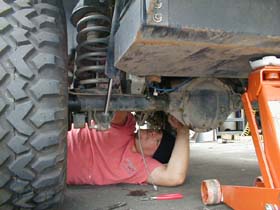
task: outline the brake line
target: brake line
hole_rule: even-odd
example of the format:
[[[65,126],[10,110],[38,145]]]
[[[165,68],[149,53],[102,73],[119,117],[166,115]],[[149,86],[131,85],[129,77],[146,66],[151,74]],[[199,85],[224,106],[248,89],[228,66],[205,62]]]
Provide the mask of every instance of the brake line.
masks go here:
[[[138,138],[137,140],[139,144],[141,154],[145,168],[145,170],[148,178],[150,176],[151,172],[147,164],[143,149],[142,144],[140,138],[141,136],[140,131],[141,133],[141,129],[139,129],[138,132]],[[155,191],[159,190],[158,189],[157,185],[155,185],[153,177],[152,176],[150,177],[151,183],[152,184]]]

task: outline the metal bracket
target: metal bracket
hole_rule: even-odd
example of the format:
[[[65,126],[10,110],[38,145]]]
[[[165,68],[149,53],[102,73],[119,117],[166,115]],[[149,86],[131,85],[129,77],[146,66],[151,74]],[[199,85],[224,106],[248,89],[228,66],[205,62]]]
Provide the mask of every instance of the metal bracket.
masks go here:
[[[148,10],[148,24],[152,25],[163,26],[167,26],[168,24],[168,12],[169,0],[152,0],[150,4]]]

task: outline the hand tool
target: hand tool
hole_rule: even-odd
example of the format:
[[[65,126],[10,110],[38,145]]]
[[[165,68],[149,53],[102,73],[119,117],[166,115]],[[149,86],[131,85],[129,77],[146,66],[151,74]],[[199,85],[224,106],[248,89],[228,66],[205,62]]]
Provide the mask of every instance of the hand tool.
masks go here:
[[[170,194],[161,194],[157,196],[149,197],[145,197],[140,200],[142,201],[157,200],[173,200],[182,199],[183,197],[184,196],[180,193],[172,193]]]

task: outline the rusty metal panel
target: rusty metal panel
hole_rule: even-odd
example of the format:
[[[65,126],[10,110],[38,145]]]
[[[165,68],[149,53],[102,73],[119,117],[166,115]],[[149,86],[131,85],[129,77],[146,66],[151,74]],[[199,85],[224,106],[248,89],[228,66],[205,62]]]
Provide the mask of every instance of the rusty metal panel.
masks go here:
[[[201,77],[246,78],[250,70],[248,63],[249,59],[266,55],[278,55],[280,52],[280,29],[279,25],[280,13],[278,12],[280,7],[280,1],[274,0],[196,0],[138,0],[133,2],[131,6],[121,21],[120,27],[116,34],[115,63],[119,69],[138,75],[182,76]]]
[[[169,5],[169,25],[177,25],[195,28],[206,28],[216,30],[222,30],[227,32],[244,33],[249,33],[259,35],[274,35],[278,36],[280,33],[280,27],[275,27],[279,25],[280,14],[279,12],[280,4],[279,0],[173,0]]]

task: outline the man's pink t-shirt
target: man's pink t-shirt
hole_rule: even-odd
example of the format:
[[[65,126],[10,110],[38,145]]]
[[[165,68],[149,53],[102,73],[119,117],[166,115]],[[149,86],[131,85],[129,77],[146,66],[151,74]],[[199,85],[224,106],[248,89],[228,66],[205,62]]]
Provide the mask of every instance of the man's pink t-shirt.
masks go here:
[[[106,131],[97,131],[93,129],[89,129],[88,127],[80,129],[73,129],[69,131],[67,139],[68,143],[67,166],[67,184],[88,184],[101,185],[121,183],[129,183],[138,184],[145,183],[148,177],[142,158],[141,154],[132,151],[135,135],[134,131],[135,129],[135,121],[133,115],[128,115],[127,122],[122,126],[112,124],[111,128]],[[146,157],[147,164],[150,172],[151,171],[162,164],[150,157]]]

